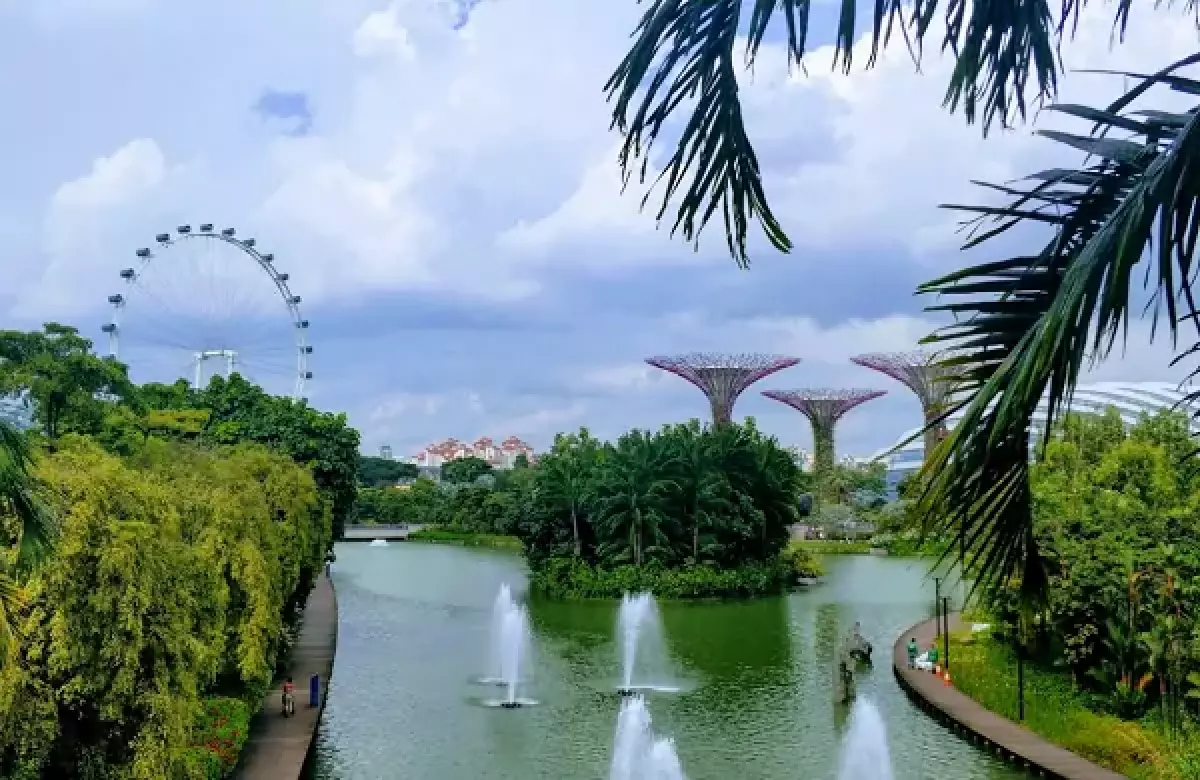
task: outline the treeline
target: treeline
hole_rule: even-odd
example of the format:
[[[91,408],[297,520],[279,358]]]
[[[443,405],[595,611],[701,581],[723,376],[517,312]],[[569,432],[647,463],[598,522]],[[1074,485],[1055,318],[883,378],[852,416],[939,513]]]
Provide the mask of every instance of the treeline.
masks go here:
[[[51,322],[38,332],[0,330],[0,394],[27,396],[32,401],[39,435],[50,446],[64,433],[90,435],[115,454],[128,454],[150,437],[188,440],[205,446],[255,442],[277,449],[310,469],[323,496],[329,501],[333,517],[335,538],[339,538],[355,502],[360,434],[348,425],[345,415],[321,412],[300,401],[271,395],[236,374],[229,379],[214,377],[206,388],[195,392],[185,379],[172,384],[133,384],[123,364],[95,355],[92,343],[72,327]]]
[[[1200,611],[1200,471],[1191,455],[1195,448],[1184,414],[1164,411],[1127,429],[1116,410],[1101,416],[1069,415],[1051,436],[1042,459],[1032,469],[1037,544],[1049,579],[1048,602],[1022,619],[1016,600],[1002,593],[991,606],[1004,625],[1003,640],[1024,645],[1028,655],[1048,668],[1066,668],[1080,687],[1092,693],[1098,706],[1126,718],[1138,718],[1152,711],[1176,731],[1184,713],[1197,714],[1200,697]]]
[[[34,404],[36,427],[23,434],[0,425],[0,662],[0,776],[23,779],[218,778],[231,774],[248,733],[249,721],[296,636],[301,609],[332,548],[336,528],[352,512],[359,436],[340,415],[323,414],[302,403],[270,396],[236,375],[195,393],[186,384],[134,386],[120,363],[95,356],[89,341],[67,326],[50,325],[34,333],[0,331],[0,393],[24,395]]]

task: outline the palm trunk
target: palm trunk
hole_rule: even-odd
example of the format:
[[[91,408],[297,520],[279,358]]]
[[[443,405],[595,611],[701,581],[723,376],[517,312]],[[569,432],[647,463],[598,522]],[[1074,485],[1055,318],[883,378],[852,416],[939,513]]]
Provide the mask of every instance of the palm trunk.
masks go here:
[[[694,565],[698,563],[698,548],[699,524],[698,512],[693,518],[693,555],[692,557]]]
[[[640,510],[635,505],[634,550],[635,565],[640,567],[642,564],[642,526]]]

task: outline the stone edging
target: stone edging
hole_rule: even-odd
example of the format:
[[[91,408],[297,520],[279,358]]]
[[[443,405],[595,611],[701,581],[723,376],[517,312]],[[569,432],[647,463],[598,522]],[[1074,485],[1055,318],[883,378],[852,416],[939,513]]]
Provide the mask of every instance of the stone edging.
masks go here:
[[[922,647],[929,646],[936,634],[936,622],[931,618],[911,627],[896,640],[893,649],[893,668],[896,679],[909,696],[926,712],[981,748],[997,754],[1037,775],[1058,780],[1118,780],[1124,776],[1094,764],[1079,756],[1047,741],[1025,728],[985,708],[929,672],[908,669],[906,644],[914,636]],[[951,615],[952,629],[958,624],[958,615]],[[950,656],[950,671],[953,679],[953,655]]]

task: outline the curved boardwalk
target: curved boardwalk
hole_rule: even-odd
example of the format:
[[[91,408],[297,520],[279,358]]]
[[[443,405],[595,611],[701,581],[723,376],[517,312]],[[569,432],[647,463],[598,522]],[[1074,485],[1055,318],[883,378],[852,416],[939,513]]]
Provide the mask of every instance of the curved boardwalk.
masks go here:
[[[285,719],[281,714],[280,686],[276,685],[266,696],[252,724],[250,736],[242,754],[240,769],[235,776],[243,780],[297,780],[301,775],[324,705],[336,647],[338,622],[336,595],[328,577],[323,575],[316,584],[307,601],[300,635],[292,653],[289,671],[297,687],[295,717]],[[321,685],[320,706],[310,708],[308,687],[310,675],[320,674]]]
[[[931,619],[912,627],[896,640],[893,650],[893,668],[898,681],[910,696],[924,709],[973,741],[982,744],[1039,775],[1064,780],[1119,780],[1123,776],[1094,764],[1069,751],[1052,744],[1025,728],[988,710],[929,672],[908,669],[906,644],[910,637],[915,637],[921,647],[927,647],[936,635],[936,621]],[[956,628],[959,616],[951,615],[951,628]],[[953,675],[953,652],[950,667]]]

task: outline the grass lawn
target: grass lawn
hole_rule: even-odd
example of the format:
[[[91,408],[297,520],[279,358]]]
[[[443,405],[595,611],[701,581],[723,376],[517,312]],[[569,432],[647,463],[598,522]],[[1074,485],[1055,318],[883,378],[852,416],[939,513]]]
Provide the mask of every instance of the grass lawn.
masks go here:
[[[817,540],[806,540],[795,540],[793,543],[813,554],[869,554],[870,548],[869,542],[863,541]]]
[[[1190,780],[1200,777],[1200,735],[1185,736],[1174,742],[1152,724],[1122,720],[1089,708],[1089,697],[1064,673],[1035,667],[1027,662],[1025,666],[1025,726],[1046,739],[1101,765],[1132,778],[1163,780]],[[950,665],[955,687],[988,709],[1016,721],[1018,714],[1016,653],[1006,645],[980,634],[958,634],[951,637]]]

